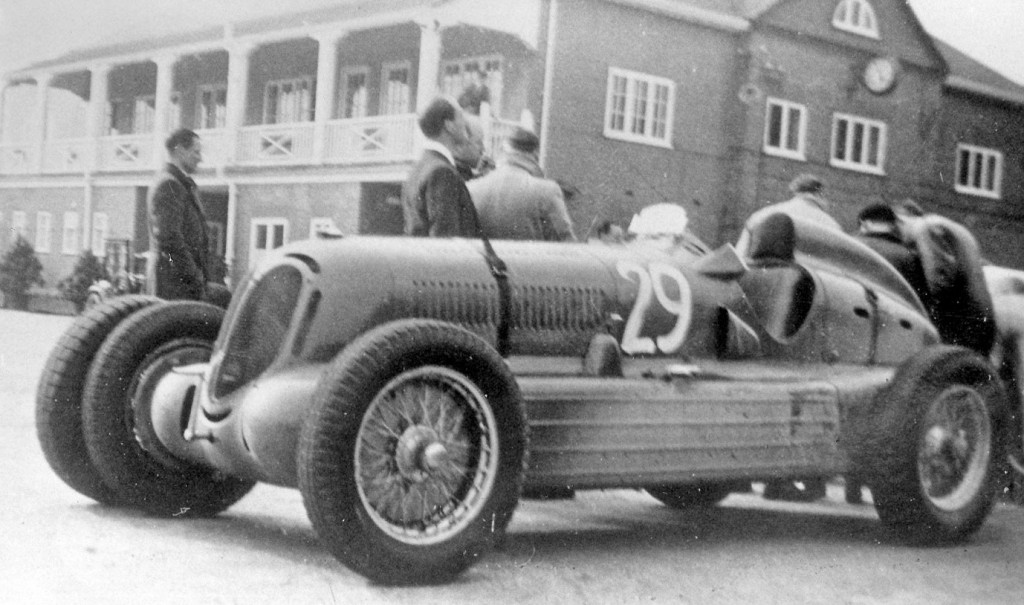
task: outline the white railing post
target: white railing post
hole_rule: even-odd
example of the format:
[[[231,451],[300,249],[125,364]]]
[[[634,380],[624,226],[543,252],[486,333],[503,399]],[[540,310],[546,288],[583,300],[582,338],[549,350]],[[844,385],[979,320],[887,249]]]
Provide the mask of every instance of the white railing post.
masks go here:
[[[48,103],[49,87],[54,75],[49,73],[35,75],[37,88],[36,93],[36,132],[37,154],[35,167],[37,172],[43,172],[48,124],[47,122],[48,114],[47,107]]]
[[[250,56],[255,47],[253,44],[236,42],[228,46],[229,58],[225,128],[226,143],[225,147],[226,157],[229,163],[233,163],[238,157],[239,134],[241,129],[245,124],[245,118],[246,114]]]
[[[154,99],[154,123],[152,136],[153,162],[153,168],[158,169],[162,166],[164,156],[162,152],[164,140],[167,136],[173,84],[174,68],[179,58],[175,55],[162,55],[153,60],[156,65],[157,70],[156,87]]]
[[[315,104],[314,110],[313,159],[314,163],[323,163],[325,154],[326,140],[328,132],[326,126],[328,121],[333,119],[337,69],[337,48],[339,40],[344,36],[345,32],[333,31],[312,36],[318,43],[318,55]]]
[[[92,137],[92,159],[87,164],[87,171],[95,171],[102,168],[102,139],[108,134],[107,113],[110,65],[106,64],[90,66],[89,119],[88,136]]]

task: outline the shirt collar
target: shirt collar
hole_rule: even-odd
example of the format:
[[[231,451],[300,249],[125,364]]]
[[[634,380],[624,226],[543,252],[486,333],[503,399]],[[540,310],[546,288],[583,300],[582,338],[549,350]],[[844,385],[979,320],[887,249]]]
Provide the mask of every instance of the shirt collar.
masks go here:
[[[454,157],[451,151],[445,146],[439,142],[428,138],[424,143],[424,150],[429,150],[434,151],[442,155],[452,166],[456,165]]]
[[[195,187],[195,181],[182,170],[172,163],[167,163],[167,171],[185,186],[191,188]]]

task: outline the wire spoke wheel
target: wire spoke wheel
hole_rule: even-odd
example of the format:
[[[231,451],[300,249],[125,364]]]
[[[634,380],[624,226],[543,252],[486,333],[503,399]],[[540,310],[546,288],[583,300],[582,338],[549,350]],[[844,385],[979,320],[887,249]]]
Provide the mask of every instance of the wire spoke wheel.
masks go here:
[[[936,398],[926,414],[918,451],[918,471],[924,493],[936,508],[949,511],[961,508],[980,490],[984,482],[992,451],[993,431],[985,401],[977,391],[957,384],[945,390]]]
[[[497,424],[484,396],[476,386],[461,374],[440,366],[425,366],[399,374],[372,401],[365,415],[356,440],[356,477],[360,498],[376,525],[397,540],[412,544],[427,544],[446,539],[450,534],[459,532],[477,515],[493,483],[498,463]]]

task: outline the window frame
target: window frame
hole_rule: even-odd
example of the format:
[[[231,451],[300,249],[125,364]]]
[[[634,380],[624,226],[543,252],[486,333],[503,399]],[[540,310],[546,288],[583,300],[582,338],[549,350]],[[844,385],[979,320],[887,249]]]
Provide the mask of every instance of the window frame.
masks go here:
[[[38,253],[50,253],[52,249],[52,213],[48,211],[37,211],[36,216],[36,228],[34,240],[34,250]]]
[[[955,156],[954,189],[957,193],[995,199],[1002,199],[1001,189],[1005,162],[1005,154],[997,149],[966,143],[957,143]],[[982,179],[986,180],[985,173],[988,160],[994,160],[994,174],[991,178],[993,185],[992,189],[961,184],[961,157],[964,152],[969,153],[968,179],[973,176],[973,168],[976,164],[976,156],[982,160]]]
[[[12,211],[11,220],[11,229],[15,237],[14,242],[18,234],[28,242],[28,234],[27,211],[17,210]]]
[[[314,121],[315,99],[315,78],[309,74],[290,78],[285,78],[267,81],[264,85],[263,108],[263,125],[292,124],[301,124]],[[287,84],[291,84],[294,91],[302,90],[301,85],[305,86],[306,95],[299,98],[301,104],[297,109],[299,114],[298,118],[285,121],[278,120],[276,115],[280,113],[280,89]],[[271,121],[271,110],[270,98],[273,87],[276,92],[277,98],[274,104],[275,114]],[[297,116],[283,116],[293,118]]]
[[[763,137],[763,152],[769,155],[802,161],[806,161],[806,143],[808,112],[806,105],[774,97],[767,97],[765,108],[765,121]],[[774,105],[781,109],[780,143],[788,140],[790,131],[790,111],[795,110],[799,111],[799,122],[797,126],[797,149],[793,150],[785,146],[771,146],[769,139],[769,135],[771,124],[771,112]]]
[[[91,231],[89,235],[89,245],[92,252],[97,258],[104,258],[106,254],[105,242],[109,234],[109,218],[106,212],[94,212],[92,216],[91,225]]]
[[[440,68],[441,84],[441,92],[454,98],[458,98],[468,83],[466,79],[467,68],[474,64],[483,71],[485,78],[485,83],[490,92],[491,114],[495,116],[501,115],[501,100],[504,85],[505,57],[497,52],[483,55],[466,56],[443,61]]]
[[[879,24],[877,14],[868,0],[840,0],[833,11],[832,26],[839,30],[873,39],[880,39]]]
[[[74,255],[80,252],[79,238],[80,226],[80,218],[78,212],[74,211],[66,211],[63,213],[62,232],[61,253],[65,255]]]
[[[226,127],[227,107],[227,84],[213,83],[211,84],[204,84],[197,86],[195,114],[195,121],[198,130],[211,130],[222,129]],[[213,124],[208,124],[206,119],[207,115],[204,109],[204,95],[209,93],[214,104],[213,120]],[[217,95],[223,91],[224,101],[223,107],[217,104]]]
[[[615,67],[609,67],[607,77],[603,133],[606,138],[670,149],[674,149],[672,143],[676,97],[676,83],[668,78]],[[667,90],[667,98],[665,103],[664,134],[660,137],[651,133],[656,127],[657,122],[656,115],[657,95],[659,86]],[[637,99],[636,88],[642,82],[650,88],[649,96],[644,99],[643,133],[639,134],[633,132],[637,119]],[[621,111],[622,129],[613,127],[613,119],[619,114],[616,100],[619,95],[616,79],[625,79],[626,88],[622,94],[623,104]]]
[[[369,66],[363,65],[350,65],[344,67],[340,70],[339,77],[338,98],[336,102],[339,118],[346,119],[356,119],[370,116],[370,76],[371,70]],[[363,75],[365,83],[365,97],[362,104],[362,111],[360,115],[348,115],[349,78],[356,75]]]
[[[282,217],[261,217],[251,219],[249,247],[249,267],[251,268],[257,264],[267,253],[288,243],[289,239],[289,219]],[[266,248],[257,248],[257,232],[260,227],[267,227],[267,237],[268,241],[272,241],[273,228],[277,226],[282,226],[282,240],[280,245]]]
[[[829,156],[831,165],[835,167],[863,173],[878,175],[885,175],[885,165],[887,157],[888,133],[888,125],[882,121],[851,114],[837,112],[833,114]],[[857,124],[869,129],[876,126],[879,130],[879,135],[877,155],[878,159],[877,165],[854,161],[847,158],[837,158],[836,154],[838,126],[841,120],[849,123],[851,131]],[[847,137],[846,156],[853,155],[853,137]],[[870,139],[870,135],[863,139],[865,146]],[[861,155],[865,154],[866,149],[861,149]]]
[[[392,115],[402,115],[412,112],[412,65],[411,61],[405,60],[382,63],[380,72],[379,101],[379,115],[383,116]],[[391,111],[392,101],[389,94],[388,84],[390,81],[388,76],[392,70],[405,70],[407,80],[405,83],[406,88],[404,108],[399,107],[397,111]]]

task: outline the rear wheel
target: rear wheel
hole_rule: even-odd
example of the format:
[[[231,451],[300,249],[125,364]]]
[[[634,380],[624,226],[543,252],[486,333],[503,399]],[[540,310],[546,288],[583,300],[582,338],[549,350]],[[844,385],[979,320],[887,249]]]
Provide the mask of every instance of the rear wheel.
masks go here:
[[[61,337],[47,359],[37,389],[35,411],[36,431],[44,455],[51,468],[66,484],[80,493],[103,504],[115,504],[118,500],[117,494],[106,485],[88,456],[82,422],[82,394],[91,362],[105,340],[119,323],[137,311],[158,303],[159,299],[147,296],[127,296],[114,299],[108,303],[100,303],[79,316]]]
[[[175,458],[159,441],[151,423],[151,397],[159,381],[176,367],[208,361],[223,317],[222,310],[206,303],[190,302],[169,302],[140,312],[124,321],[108,338],[98,352],[87,379],[83,402],[86,443],[90,458],[104,481],[125,503],[160,516],[207,516],[217,514],[244,496],[254,483],[223,475],[217,471]]]
[[[347,347],[324,375],[314,397],[314,407],[305,422],[299,446],[299,486],[314,529],[330,551],[348,567],[376,581],[391,584],[444,582],[476,562],[479,556],[500,541],[517,503],[523,479],[526,435],[525,414],[516,383],[499,354],[483,340],[465,330],[441,322],[410,320],[387,324],[368,332]]]
[[[941,346],[927,349],[901,367],[890,387],[879,396],[873,411],[867,446],[860,455],[873,457],[862,463],[869,468],[868,481],[880,519],[900,537],[918,543],[959,542],[972,535],[984,522],[1002,485],[1006,415],[1005,394],[993,368],[981,357],[964,348]]]

